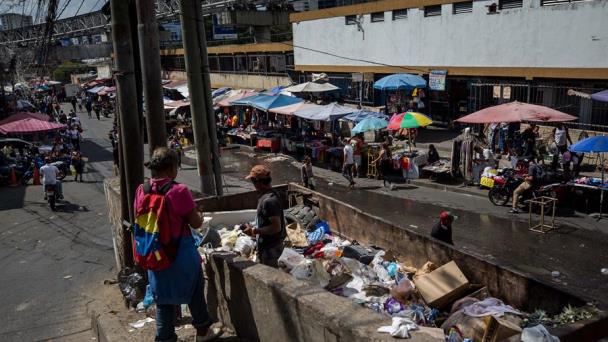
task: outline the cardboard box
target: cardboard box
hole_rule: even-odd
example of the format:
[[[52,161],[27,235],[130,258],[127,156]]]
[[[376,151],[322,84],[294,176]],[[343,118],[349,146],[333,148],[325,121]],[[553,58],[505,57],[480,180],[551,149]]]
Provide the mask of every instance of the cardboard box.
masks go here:
[[[499,318],[488,316],[484,318],[487,323],[487,327],[481,342],[495,342],[502,341],[514,335],[521,334],[522,330],[519,324],[515,323],[504,318]]]
[[[428,274],[413,279],[419,293],[428,305],[435,308],[443,308],[451,302],[465,295],[469,287],[469,282],[453,260]]]

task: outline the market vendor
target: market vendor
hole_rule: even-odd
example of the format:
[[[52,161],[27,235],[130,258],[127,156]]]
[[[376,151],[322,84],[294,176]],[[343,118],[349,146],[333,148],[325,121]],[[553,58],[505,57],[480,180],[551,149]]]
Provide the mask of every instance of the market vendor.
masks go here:
[[[255,188],[261,195],[258,201],[256,221],[255,227],[247,223],[245,226],[244,233],[251,236],[257,236],[257,253],[258,261],[265,265],[273,267],[278,267],[278,260],[283,251],[286,234],[285,221],[279,195],[272,187],[270,170],[265,165],[256,165],[251,170],[246,179],[251,180]]]

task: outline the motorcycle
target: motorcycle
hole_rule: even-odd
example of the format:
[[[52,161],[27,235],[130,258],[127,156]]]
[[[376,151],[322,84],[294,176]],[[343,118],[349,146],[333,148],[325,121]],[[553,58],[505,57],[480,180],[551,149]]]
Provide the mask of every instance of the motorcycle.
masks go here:
[[[52,211],[56,211],[56,203],[59,198],[59,195],[56,188],[56,185],[51,184],[47,184],[46,186],[45,184],[45,197]]]
[[[494,179],[493,185],[488,194],[488,198],[494,205],[501,206],[505,206],[513,198],[513,194],[516,188],[525,181],[523,176],[519,175],[516,170],[510,169],[505,169],[496,177]],[[562,193],[561,188],[564,186],[560,183],[555,182],[543,185],[538,188],[525,192],[520,199],[519,207],[525,207],[526,200],[542,197],[562,198],[557,194]]]

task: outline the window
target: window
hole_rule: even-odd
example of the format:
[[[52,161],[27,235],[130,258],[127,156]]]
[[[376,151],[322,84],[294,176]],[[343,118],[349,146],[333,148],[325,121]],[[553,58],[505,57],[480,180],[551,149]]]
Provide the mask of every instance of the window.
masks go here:
[[[519,8],[523,7],[523,0],[499,0],[499,9],[506,9]]]
[[[541,6],[547,6],[563,4],[578,2],[585,1],[583,0],[541,0]]]
[[[236,56],[235,57],[235,71],[241,73],[247,73],[247,56],[243,55],[238,55]]]
[[[375,13],[371,13],[371,22],[383,22],[384,20],[384,12],[373,12]]]
[[[436,16],[440,16],[441,14],[441,5],[433,5],[431,6],[425,6],[424,9],[424,16],[427,17]]]
[[[219,66],[218,57],[214,56],[209,56],[209,67],[212,72],[220,71]]]
[[[393,10],[392,14],[392,18],[393,20],[406,19],[407,17],[407,9],[400,9],[396,10]]]
[[[350,15],[345,17],[345,24],[348,25],[355,25],[357,22],[357,16],[355,15]]]
[[[219,63],[220,71],[223,72],[234,72],[234,60],[232,56],[220,56],[219,59]]]
[[[269,73],[274,74],[284,74],[286,71],[286,63],[285,56],[283,55],[271,55],[267,58],[269,58]]]
[[[461,2],[453,3],[453,14],[455,14],[472,13],[473,7],[472,9],[473,3],[472,1],[467,1],[465,2]]]
[[[249,72],[254,73],[259,73],[264,74],[267,72],[266,63],[266,56],[260,55],[257,55],[253,56],[249,56]]]

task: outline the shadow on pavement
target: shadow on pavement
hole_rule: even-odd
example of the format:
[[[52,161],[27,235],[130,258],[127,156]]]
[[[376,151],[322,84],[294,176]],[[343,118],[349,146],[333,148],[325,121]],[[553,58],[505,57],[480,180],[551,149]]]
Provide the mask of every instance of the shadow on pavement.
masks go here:
[[[94,141],[90,140],[85,140],[82,144],[81,148],[83,152],[84,157],[88,158],[89,163],[93,162],[97,162],[112,161],[113,157],[112,152],[105,147],[100,145]]]

